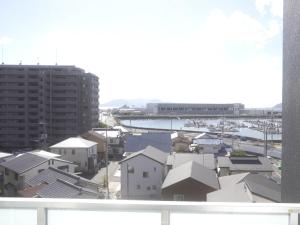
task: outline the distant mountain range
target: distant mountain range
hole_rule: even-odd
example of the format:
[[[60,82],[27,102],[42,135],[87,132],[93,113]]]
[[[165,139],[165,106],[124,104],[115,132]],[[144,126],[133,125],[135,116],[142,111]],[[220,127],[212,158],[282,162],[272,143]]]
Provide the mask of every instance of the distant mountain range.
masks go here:
[[[116,99],[114,100],[113,100],[103,104],[100,104],[100,107],[111,108],[117,108],[121,107],[125,105],[132,108],[145,108],[147,103],[158,103],[163,101],[156,99],[120,99]]]
[[[281,112],[282,108],[282,103],[280,103],[272,107],[274,110],[280,110]]]

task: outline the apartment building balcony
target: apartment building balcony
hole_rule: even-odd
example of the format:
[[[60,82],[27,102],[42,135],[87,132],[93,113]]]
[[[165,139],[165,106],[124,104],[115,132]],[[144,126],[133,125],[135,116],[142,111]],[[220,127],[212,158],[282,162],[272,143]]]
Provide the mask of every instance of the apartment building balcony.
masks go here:
[[[86,224],[137,225],[178,225],[187,224],[192,225],[196,224],[225,225],[254,225],[294,225],[298,224],[298,214],[300,210],[300,204],[246,203],[216,203],[198,202],[200,203],[184,202],[150,201],[98,200],[70,199],[50,199],[0,198],[0,208],[1,224],[14,225],[20,224],[27,225],[54,225],[67,224],[78,225]]]

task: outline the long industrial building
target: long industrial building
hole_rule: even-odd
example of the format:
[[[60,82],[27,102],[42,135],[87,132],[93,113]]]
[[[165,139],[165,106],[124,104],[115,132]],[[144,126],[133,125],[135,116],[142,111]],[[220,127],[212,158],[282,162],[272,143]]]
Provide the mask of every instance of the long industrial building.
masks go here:
[[[11,151],[29,148],[30,149],[55,143],[65,138],[83,133],[98,125],[98,113],[99,85],[97,76],[74,66],[66,66],[26,65],[2,65],[0,67],[0,150],[5,151]]]
[[[240,103],[228,104],[198,104],[178,103],[148,103],[147,105],[147,109],[146,109],[148,113],[162,115],[239,115],[242,109],[243,110],[244,109],[244,105]]]

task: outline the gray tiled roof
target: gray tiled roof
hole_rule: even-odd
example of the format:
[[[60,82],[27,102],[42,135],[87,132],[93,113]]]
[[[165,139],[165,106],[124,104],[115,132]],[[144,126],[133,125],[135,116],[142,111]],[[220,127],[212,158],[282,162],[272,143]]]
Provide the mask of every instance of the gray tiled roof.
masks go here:
[[[253,202],[252,196],[245,183],[243,182],[236,184],[229,187],[212,192],[207,194],[207,202]]]
[[[143,155],[162,164],[165,164],[167,156],[168,155],[164,152],[152,146],[147,146],[146,148],[142,150],[131,154],[121,161],[122,162],[126,161],[139,155]]]
[[[266,198],[273,201],[277,202],[281,202],[281,190],[280,185],[265,176],[257,174],[248,174],[244,179],[244,181],[248,186],[251,192],[258,195]]]
[[[222,168],[223,167],[229,168],[231,172],[232,171],[250,171],[248,172],[255,171],[259,171],[272,172],[273,170],[270,160],[265,157],[219,157],[217,158],[218,162],[218,167]]]
[[[241,182],[249,173],[239,173],[237,174],[231,175],[219,177],[219,180],[220,186],[222,189],[226,188],[230,186],[232,186]]]
[[[174,168],[179,166],[185,163],[190,161],[194,161],[200,164],[201,165],[206,167],[210,169],[214,169],[216,168],[216,164],[215,159],[213,154],[206,154],[188,153],[174,153],[170,155],[168,155],[167,161],[167,165],[169,165],[173,167]]]
[[[208,194],[207,199],[208,201],[227,202],[254,202],[255,200],[253,194],[269,200],[275,202],[281,202],[281,192],[280,185],[271,179],[265,176],[258,174],[242,173],[244,174],[239,174],[221,177],[219,178],[222,189]],[[259,200],[259,202],[266,202],[263,200]]]
[[[192,161],[190,161],[186,163],[169,171],[163,183],[162,188],[163,189],[180,182],[188,178],[191,178],[215,189],[219,189],[219,183],[217,177],[216,172],[201,165],[196,162]]]
[[[80,178],[79,176],[73,175],[69,173],[65,172],[61,170],[50,167],[49,168],[41,172],[36,176],[26,182],[27,185],[34,186],[38,185],[42,183],[46,183],[49,184],[53,183],[58,179],[60,179],[68,182],[74,184],[76,184]]]
[[[25,153],[23,154],[18,156],[8,161],[4,162],[1,163],[0,166],[2,166],[11,170],[19,174],[20,174],[43,163],[44,162],[48,161],[48,159],[29,153]]]
[[[53,183],[48,185],[37,192],[37,196],[44,198],[98,198],[98,197],[97,193],[87,189],[79,187],[68,182],[59,179]]]
[[[172,143],[171,138],[171,134],[169,133],[143,133],[139,135],[126,135],[125,138],[124,148],[124,152],[136,152],[141,150],[145,148],[150,145],[161,150],[162,151],[169,153],[171,150]]]

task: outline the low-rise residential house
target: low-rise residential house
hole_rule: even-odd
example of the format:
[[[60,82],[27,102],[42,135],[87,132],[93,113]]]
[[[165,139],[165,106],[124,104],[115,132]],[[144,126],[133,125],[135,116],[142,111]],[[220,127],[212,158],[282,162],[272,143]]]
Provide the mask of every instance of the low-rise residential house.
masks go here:
[[[221,140],[210,135],[206,133],[203,133],[193,138],[193,141],[192,150],[196,152],[203,153],[207,153],[218,154],[220,150],[221,152],[222,146],[222,140]]]
[[[258,174],[244,173],[220,177],[219,180],[221,188],[220,190],[207,194],[207,201],[212,202],[257,202],[262,203],[281,202],[281,190],[280,185],[270,178],[263,175]]]
[[[219,183],[217,177],[217,175],[215,171],[207,168],[194,161],[189,161],[169,171],[163,183],[162,188],[162,200],[200,201],[205,201],[207,193],[209,193],[219,189]]]
[[[272,165],[270,161],[267,157],[259,156],[247,156],[243,157],[217,157],[217,160],[219,176],[224,176],[231,175],[239,173],[243,173],[247,172],[258,173],[264,175],[271,176],[273,171],[273,169]]]
[[[146,148],[140,151],[133,153],[125,158],[120,162],[121,166],[121,197],[124,199],[160,199],[161,195],[161,185],[162,185],[165,173],[165,166],[167,154],[160,150],[151,146],[147,146]]]
[[[184,136],[184,134],[179,132],[175,132],[171,134],[172,146],[172,150],[176,152],[189,152],[189,147],[191,143],[191,139],[188,137]]]
[[[39,156],[35,154],[29,153],[25,153],[19,155],[8,161],[0,163],[0,170],[3,175],[4,173],[2,187],[5,196],[15,196],[17,190],[24,189],[26,181],[37,175],[39,173],[46,169],[50,166],[73,173],[74,173],[76,165],[71,162],[57,158],[47,158]]]
[[[22,190],[18,191],[19,196],[23,197],[52,198],[98,198],[102,197],[98,191],[99,187],[98,184],[86,179],[70,173],[56,169],[52,167],[47,168],[49,169],[43,171],[31,179],[26,182],[26,187]]]
[[[171,169],[173,169],[186,163],[192,161],[196,162],[201,165],[210,169],[216,171],[216,160],[213,154],[207,154],[187,153],[177,153],[173,152],[173,153],[168,155],[167,160],[166,166],[167,172]]]
[[[139,133],[129,134],[125,136],[124,147],[124,152],[136,152],[146,148],[148,146],[152,146],[164,152],[168,153],[171,151],[172,147],[171,135],[170,133],[162,132],[154,132],[152,133]]]
[[[89,131],[81,135],[80,136],[85,139],[91,141],[92,141],[97,143],[97,161],[99,162],[104,159],[105,159],[106,145],[106,140],[105,136],[102,135],[92,130]]]
[[[124,141],[122,132],[118,129],[114,129],[98,128],[94,128],[93,131],[94,132],[101,135],[105,138],[105,147],[106,145],[106,139],[107,137],[108,149],[108,156],[111,158],[120,159],[124,152]]]
[[[94,173],[99,170],[98,169],[97,156],[97,143],[92,141],[86,140],[80,137],[72,137],[65,140],[54,145],[49,148],[51,152],[57,154],[61,155],[61,158],[65,160],[71,161],[78,165],[77,171],[79,171],[89,173]]]

